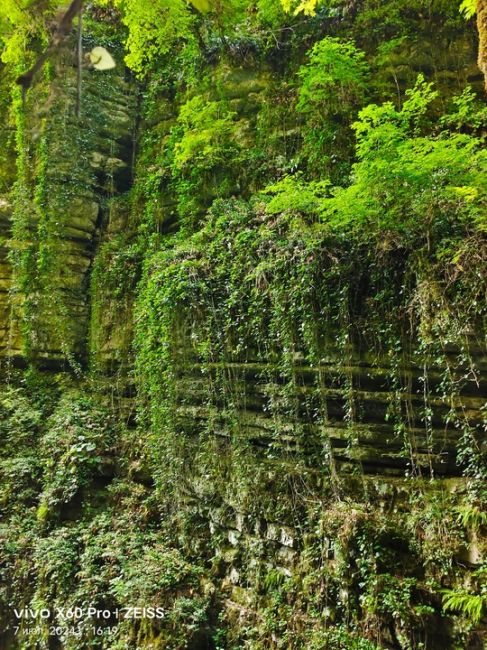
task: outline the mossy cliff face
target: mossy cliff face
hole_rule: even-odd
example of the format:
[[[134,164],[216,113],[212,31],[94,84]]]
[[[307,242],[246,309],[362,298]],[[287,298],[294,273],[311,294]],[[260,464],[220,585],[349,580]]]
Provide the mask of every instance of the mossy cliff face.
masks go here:
[[[126,82],[120,69],[101,78],[94,69],[83,70],[81,115],[75,113],[77,76],[72,45],[62,50],[51,63],[46,75],[24,101],[16,99],[10,112],[17,125],[18,174],[15,191],[4,202],[2,210],[4,228],[10,233],[2,260],[4,289],[11,293],[10,309],[3,322],[5,327],[2,343],[4,356],[31,359],[56,367],[70,359],[74,365],[86,360],[88,352],[86,345],[90,305],[88,296],[89,276],[99,235],[108,217],[106,210],[106,200],[130,182],[134,120],[134,89]]]
[[[7,648],[150,648],[408,650],[481,649],[486,641],[485,399],[487,392],[487,352],[485,346],[485,214],[482,210],[482,113],[474,96],[484,83],[476,65],[476,30],[448,3],[435,2],[429,7],[368,2],[331,8],[304,20],[278,15],[257,28],[249,17],[231,29],[200,27],[201,44],[190,41],[153,65],[145,80],[136,80],[123,67],[111,16],[87,15],[83,48],[104,44],[118,61],[114,71],[83,70],[81,112],[77,118],[74,40],[63,47],[22,103],[15,92],[8,119],[15,133],[3,157],[18,164],[0,173],[0,343],[3,382],[0,397],[0,646]],[[55,630],[68,624],[61,610],[90,605],[112,611],[131,606],[164,608],[164,619],[104,620],[102,636],[88,623],[72,636]],[[17,625],[13,608],[51,609],[52,620]]]

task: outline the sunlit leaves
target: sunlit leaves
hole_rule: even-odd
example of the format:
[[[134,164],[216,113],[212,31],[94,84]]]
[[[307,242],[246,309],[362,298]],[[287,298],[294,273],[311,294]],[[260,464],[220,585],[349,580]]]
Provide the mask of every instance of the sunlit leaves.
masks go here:
[[[203,13],[210,11],[211,7],[211,3],[210,0],[190,0],[191,4],[199,11]]]
[[[314,15],[316,11],[318,6],[321,4],[322,0],[298,0],[297,2],[293,0],[281,0],[281,4],[286,12],[293,12],[295,15],[301,13],[305,15],[310,16]]]
[[[47,22],[52,16],[58,4],[51,0],[40,4],[34,0],[3,0],[0,4],[0,43],[2,47],[1,60],[8,65],[13,66],[18,65],[25,55],[30,41],[35,38],[46,39]]]
[[[299,98],[296,108],[305,116],[304,137],[304,151],[314,175],[334,173],[334,181],[347,174],[347,166],[351,153],[352,134],[349,126],[365,99],[368,68],[364,53],[355,47],[353,43],[330,37],[326,37],[314,45],[308,54],[308,63],[300,67],[298,74],[300,78]]]
[[[303,214],[317,214],[320,209],[323,197],[327,195],[330,185],[329,180],[307,183],[296,176],[286,176],[277,183],[266,187],[262,193],[273,196],[266,206],[266,212],[269,214],[275,214],[287,212],[297,212]]]
[[[460,613],[471,620],[474,624],[478,624],[482,618],[483,613],[487,603],[487,595],[477,595],[466,593],[461,593],[450,590],[444,590],[443,601],[443,607],[445,611]]]
[[[481,226],[482,218],[481,201],[483,182],[487,160],[478,139],[464,134],[420,135],[421,127],[429,106],[436,97],[436,91],[420,77],[416,86],[406,94],[408,98],[400,112],[390,103],[366,106],[359,114],[359,119],[354,125],[357,137],[357,153],[359,161],[354,167],[354,183],[348,188],[335,190],[335,196],[326,205],[323,212],[337,227],[346,223],[367,226],[377,231],[390,228],[405,232],[436,232],[438,237],[449,235],[452,222]]]
[[[368,67],[365,61],[365,55],[350,42],[343,42],[335,38],[327,37],[314,45],[309,54],[309,63],[301,67],[299,73],[301,84],[297,109],[304,113],[309,113],[316,109],[329,113],[345,102],[350,102],[363,91],[367,79]]]
[[[114,0],[115,4],[122,12],[122,19],[128,30],[126,63],[140,78],[147,74],[153,62],[170,51],[174,47],[178,40],[190,34],[190,28],[193,18],[189,5],[182,0]]]
[[[176,144],[175,163],[176,167],[180,169],[190,162],[194,164],[198,159],[207,161],[217,155],[230,133],[234,114],[226,111],[218,102],[206,101],[200,96],[195,96],[181,107],[178,121],[183,130],[182,139]]]
[[[463,0],[463,1],[460,6],[460,12],[464,15],[466,19],[469,19],[473,17],[473,16],[476,12],[476,0]]]

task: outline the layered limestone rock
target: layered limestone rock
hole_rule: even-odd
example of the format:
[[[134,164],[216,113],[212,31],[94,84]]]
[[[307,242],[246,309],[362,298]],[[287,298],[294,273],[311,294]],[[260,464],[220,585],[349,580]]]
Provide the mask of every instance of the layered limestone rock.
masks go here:
[[[271,365],[251,363],[215,364],[210,368],[193,363],[190,371],[184,371],[178,383],[178,420],[189,434],[208,429],[210,420],[217,435],[230,438],[231,427],[225,416],[226,404],[221,400],[221,413],[218,424],[214,425],[215,409],[219,405],[214,386],[219,373],[230,377],[227,390],[234,410],[228,419],[237,418],[240,435],[258,445],[269,446],[282,453],[309,457],[309,464],[319,463],[323,452],[323,439],[329,441],[334,458],[341,470],[346,471],[358,466],[366,473],[403,476],[405,472],[414,475],[456,476],[462,472],[456,461],[458,446],[462,433],[457,424],[461,419],[481,435],[484,408],[487,397],[487,366],[485,357],[474,358],[479,372],[476,381],[454,400],[433,394],[442,377],[440,371],[428,373],[427,381],[432,394],[424,396],[424,377],[422,369],[413,365],[403,368],[403,375],[409,378],[409,388],[396,395],[390,386],[390,366],[380,366],[365,355],[357,355],[345,369],[338,358],[331,357],[318,366],[295,365],[296,394],[293,418],[287,413],[282,395],[282,385],[269,379],[274,373]],[[407,431],[398,430],[387,414],[397,399],[401,400],[403,411],[408,413],[409,425]],[[358,415],[352,423],[345,416],[349,406],[350,390]],[[431,410],[426,423],[424,412],[426,408]],[[212,405],[208,405],[209,396],[214,398]],[[283,401],[281,412],[277,403]]]
[[[2,329],[9,332],[9,344],[4,344],[3,354],[20,360],[26,356],[48,366],[84,362],[88,354],[87,341],[90,306],[89,288],[91,268],[98,242],[107,222],[107,202],[130,183],[132,162],[135,97],[134,87],[127,83],[121,54],[115,71],[101,72],[91,69],[83,69],[80,117],[76,115],[77,72],[74,66],[74,49],[71,43],[55,58],[53,78],[33,89],[25,107],[25,144],[29,152],[29,180],[24,192],[30,196],[28,207],[24,204],[12,207],[12,219],[17,225],[15,242],[5,242],[3,251],[13,250],[13,268],[11,274],[5,266],[5,284],[10,274],[12,288],[11,313],[2,312]]]

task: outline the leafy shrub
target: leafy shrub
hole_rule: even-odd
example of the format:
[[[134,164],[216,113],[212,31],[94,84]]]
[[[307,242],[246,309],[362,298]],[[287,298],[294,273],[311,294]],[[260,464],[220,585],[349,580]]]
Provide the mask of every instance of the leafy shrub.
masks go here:
[[[49,426],[41,441],[41,452],[45,463],[44,490],[40,501],[50,508],[57,504],[69,502],[81,488],[89,485],[93,478],[99,475],[104,465],[109,462],[109,455],[113,445],[115,432],[111,418],[108,412],[94,405],[90,399],[82,397],[74,397],[68,393],[61,401],[50,419]],[[45,508],[41,511],[46,514]]]
[[[365,61],[365,55],[350,42],[343,42],[336,38],[327,37],[314,45],[309,54],[309,63],[300,68],[299,75],[301,83],[299,89],[299,98],[296,109],[305,116],[304,148],[308,169],[314,176],[331,173],[334,181],[342,180],[346,176],[347,164],[352,154],[350,147],[351,134],[349,125],[365,98],[368,67]]]

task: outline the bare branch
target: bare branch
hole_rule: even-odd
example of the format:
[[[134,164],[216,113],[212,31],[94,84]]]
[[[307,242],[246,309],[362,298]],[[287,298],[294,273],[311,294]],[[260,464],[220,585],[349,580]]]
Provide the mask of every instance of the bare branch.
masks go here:
[[[72,0],[71,4],[57,25],[51,42],[46,49],[38,58],[30,70],[18,77],[16,81],[22,87],[24,92],[32,85],[34,77],[46,61],[53,53],[71,32],[73,20],[77,14],[81,12],[83,0]]]

